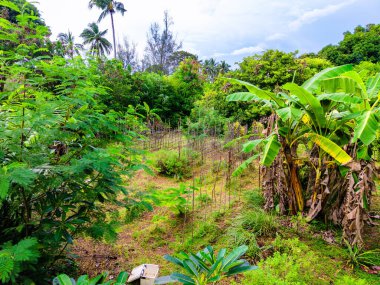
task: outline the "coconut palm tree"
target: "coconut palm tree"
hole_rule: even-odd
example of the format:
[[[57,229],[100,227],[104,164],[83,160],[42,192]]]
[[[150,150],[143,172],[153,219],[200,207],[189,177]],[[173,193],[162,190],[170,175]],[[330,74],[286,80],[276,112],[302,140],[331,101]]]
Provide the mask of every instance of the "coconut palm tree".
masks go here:
[[[218,65],[215,59],[211,58],[209,59],[204,61],[203,68],[204,66],[204,70],[208,77],[210,81],[210,82],[214,82],[215,77],[218,75]]]
[[[83,46],[84,45],[75,43],[75,39],[71,32],[69,30],[68,33],[61,33],[58,35],[58,39],[61,43],[63,47],[64,51],[64,54],[66,54],[71,58],[73,58],[74,54],[79,55],[81,50],[83,50]]]
[[[112,27],[113,37],[113,41],[114,55],[115,59],[117,56],[116,47],[115,30],[114,23],[114,19],[113,17],[114,13],[119,12],[123,15],[127,11],[124,7],[124,4],[120,2],[111,0],[90,0],[89,5],[90,9],[91,9],[95,6],[102,10],[98,20],[98,23],[102,20],[108,15],[110,15]]]
[[[227,62],[223,60],[224,61],[221,61],[218,65],[218,67],[219,73],[224,74],[230,71],[230,67],[231,67]]]
[[[105,54],[109,54],[110,53],[112,48],[112,44],[104,37],[106,34],[108,30],[100,31],[98,25],[95,23],[89,23],[88,28],[84,29],[80,36],[84,41],[83,43],[86,44],[90,44],[90,53],[93,55],[101,56]]]

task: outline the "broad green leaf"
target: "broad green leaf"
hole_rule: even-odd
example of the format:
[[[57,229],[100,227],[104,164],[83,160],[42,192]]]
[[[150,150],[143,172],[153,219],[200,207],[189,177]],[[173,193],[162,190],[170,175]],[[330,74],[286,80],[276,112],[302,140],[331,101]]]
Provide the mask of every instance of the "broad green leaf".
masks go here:
[[[347,77],[352,79],[356,82],[358,86],[362,91],[362,93],[367,100],[368,96],[367,98],[367,92],[366,87],[360,75],[355,71],[348,71],[341,75],[343,77]]]
[[[379,73],[374,77],[372,77],[368,79],[367,84],[367,90],[368,96],[369,98],[373,98],[377,97],[378,94],[380,90],[380,73]]]
[[[336,102],[344,103],[349,104],[358,104],[363,103],[363,99],[354,95],[349,94],[345,93],[334,93],[328,94],[330,93],[326,93],[322,94],[317,97],[320,101],[324,100],[328,100]]]
[[[377,120],[374,112],[370,110],[363,113],[357,120],[357,124],[354,130],[354,136],[353,141],[356,142],[358,138],[359,139],[366,145],[370,145],[376,138],[376,132],[377,132],[379,128],[379,124]]]
[[[284,107],[286,108],[277,109],[276,111],[277,115],[281,118],[282,121],[286,121],[292,119],[297,121],[301,119],[302,115],[302,110],[292,107]]]
[[[88,285],[89,279],[88,275],[83,275],[81,276],[80,276],[76,282],[76,285]]]
[[[308,138],[323,149],[324,151],[340,163],[345,164],[349,163],[352,159],[342,148],[335,143],[329,139],[323,136],[313,133],[306,133],[304,137]]]
[[[186,271],[193,275],[197,277],[199,276],[199,273],[194,263],[189,259],[183,261],[183,266]]]
[[[352,70],[352,65],[342,65],[344,66],[333,67],[325,69],[318,73],[308,80],[302,84],[303,88],[310,92],[314,92],[318,89],[320,88],[320,84],[323,80],[341,75],[343,73]]]
[[[244,101],[242,102],[249,101],[253,101],[262,100],[251,92],[237,92],[232,94],[231,94],[226,97],[227,101]]]
[[[308,111],[312,111],[315,117],[315,120],[319,126],[319,127],[323,127],[326,123],[325,116],[323,109],[318,99],[312,94],[302,87],[301,87],[294,83],[288,83],[283,86],[284,89],[289,91],[299,99],[300,103],[306,107],[308,105],[311,109]]]
[[[172,279],[187,285],[196,285],[195,281],[190,277],[186,275],[178,273],[174,273],[170,275],[171,279]]]
[[[229,270],[226,274],[226,276],[231,276],[233,275],[242,273],[248,271],[254,270],[258,268],[257,266],[252,266],[246,263],[240,266],[234,267]]]
[[[165,256],[164,254],[164,259],[165,259],[170,262],[182,267],[183,267],[183,265],[182,261],[175,257],[171,256],[167,254]]]
[[[120,272],[117,278],[116,282],[124,284],[126,283],[129,275],[127,272],[123,271],[124,272]]]
[[[263,139],[255,139],[257,140],[253,140],[249,141],[243,145],[242,151],[246,153],[248,153],[254,150],[257,146],[263,142]]]
[[[212,276],[217,270],[218,268],[219,270],[219,266],[223,260],[223,258],[218,258],[220,259],[217,259],[215,263],[214,262],[210,269],[207,275],[208,278]]]
[[[230,78],[226,78],[228,82],[236,83],[245,86],[248,90],[250,92],[256,96],[260,99],[264,100],[269,101],[275,102],[280,107],[284,105],[284,102],[280,99],[273,93],[263,90],[254,85],[250,83],[246,82],[236,79]]]
[[[354,79],[347,77],[340,76],[325,80],[321,83],[322,88],[325,93],[344,93],[354,95],[359,95],[361,98],[363,95],[363,93],[360,88],[356,81]]]
[[[89,285],[94,285],[98,284],[100,280],[104,278],[107,273],[103,273],[93,278],[89,281]]]
[[[267,139],[262,156],[261,163],[263,165],[268,167],[269,166],[272,164],[279,152],[281,147],[281,145],[278,141],[277,135],[272,135]]]
[[[215,261],[214,256],[214,251],[213,249],[209,244],[204,250],[203,252],[206,254],[207,260],[208,260],[212,263],[216,262]]]
[[[66,274],[62,274],[58,276],[57,277],[58,281],[60,285],[72,285],[76,283],[73,283],[71,279]]]
[[[358,149],[357,152],[357,158],[360,159],[367,160],[367,161],[371,160],[371,156],[368,153],[368,146],[364,145]]]
[[[243,245],[236,248],[228,255],[224,258],[222,264],[221,268],[223,269],[228,267],[231,264],[240,258],[248,249],[249,248],[245,245]]]
[[[252,156],[239,165],[233,172],[232,175],[233,177],[237,177],[237,176],[241,175],[244,170],[247,169],[248,165],[252,163],[254,160],[258,158],[259,154],[255,154],[257,155]]]
[[[190,256],[190,258],[196,266],[200,269],[202,269],[202,271],[207,272],[208,270],[208,268],[204,261],[199,257],[196,255],[191,253]]]

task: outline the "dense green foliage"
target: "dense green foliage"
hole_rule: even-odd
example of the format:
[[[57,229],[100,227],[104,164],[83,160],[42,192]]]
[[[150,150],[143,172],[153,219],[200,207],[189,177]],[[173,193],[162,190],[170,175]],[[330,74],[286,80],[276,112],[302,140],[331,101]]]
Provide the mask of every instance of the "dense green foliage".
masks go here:
[[[76,281],[65,274],[62,274],[53,279],[53,285],[122,285],[126,284],[126,282],[128,278],[128,273],[126,272],[121,272],[116,278],[116,280],[105,281],[109,274],[105,273],[101,274],[95,277],[90,279],[88,275],[84,275],[80,276]]]
[[[274,285],[283,285],[298,284],[302,285],[311,284],[331,284],[330,276],[336,275],[336,267],[326,267],[326,261],[316,251],[312,250],[305,244],[296,239],[291,239],[287,240],[277,237],[273,243],[274,255],[258,263],[258,270],[247,273],[244,280],[245,284]],[[343,275],[334,280],[334,284],[368,284],[365,280],[353,278],[347,275]]]
[[[194,102],[202,96],[204,81],[200,72],[200,65],[196,60],[186,59],[177,69],[172,75],[168,76],[155,73],[142,72],[132,73],[128,69],[124,69],[121,62],[115,61],[107,61],[101,64],[99,71],[99,83],[109,88],[109,93],[101,98],[105,105],[110,106],[116,110],[122,112],[127,111],[129,105],[136,107],[145,103],[152,109],[156,110],[156,114],[165,122],[173,126],[177,126],[180,120],[189,115],[194,105]],[[141,114],[146,115],[143,109],[139,109]]]
[[[363,61],[367,61],[375,63],[380,62],[380,24],[369,24],[365,27],[359,26],[355,28],[353,33],[349,31],[345,32],[343,40],[336,45],[329,45],[325,47],[319,52],[319,56],[327,59],[336,65],[350,64],[358,64]]]
[[[236,248],[226,256],[226,249],[222,249],[216,254],[211,246],[207,246],[204,250],[194,254],[192,253],[188,254],[181,252],[180,258],[173,257],[165,254],[165,259],[182,268],[186,273],[186,275],[181,273],[175,273],[171,274],[171,279],[175,280],[185,285],[200,285],[213,284],[221,280],[226,277],[235,275],[244,272],[253,270],[257,268],[256,266],[251,266],[246,260],[238,258],[242,257],[247,250],[247,246],[241,246]]]
[[[379,153],[379,91],[380,87],[379,24],[356,28],[354,33],[347,32],[338,46],[326,46],[317,56],[271,50],[243,59],[236,70],[230,72],[228,63],[209,59],[202,64],[195,55],[180,50],[172,34],[168,34],[164,44],[176,46],[164,54],[164,63],[155,59],[162,38],[153,38],[149,71],[138,72],[119,60],[109,60],[103,56],[117,47],[105,39],[106,31],[101,31],[94,22],[81,35],[91,52],[82,59],[80,53],[82,46],[76,43],[71,33],[61,33],[57,42],[51,43],[48,38],[50,32],[33,5],[23,0],[8,1],[2,0],[0,12],[0,283],[38,282],[45,285],[59,272],[57,261],[66,258],[66,250],[76,237],[88,235],[98,240],[115,241],[121,221],[121,212],[125,210],[125,222],[130,222],[146,208],[151,208],[141,195],[151,194],[151,200],[158,200],[179,216],[187,216],[191,204],[187,198],[201,188],[185,184],[164,190],[132,196],[126,188],[136,170],[147,169],[140,161],[142,151],[136,146],[143,138],[140,134],[166,123],[171,126],[185,125],[190,136],[224,135],[226,123],[234,122],[236,135],[241,133],[241,125],[276,113],[276,125],[264,120],[265,127],[273,127],[266,138],[244,144],[244,151],[250,153],[254,150],[262,152],[261,161],[265,167],[272,167],[279,153],[285,155],[276,164],[282,167],[272,177],[274,186],[289,185],[288,189],[271,193],[273,200],[254,192],[249,196],[250,208],[234,218],[226,235],[230,246],[239,247],[226,257],[223,248],[216,257],[210,246],[197,254],[182,254],[182,259],[166,258],[185,269],[189,275],[174,274],[173,278],[187,284],[206,284],[251,268],[243,259],[234,263],[242,254],[255,259],[263,258],[263,250],[258,241],[263,236],[272,238],[279,226],[273,212],[294,213],[308,209],[308,221],[319,215],[336,218],[343,227],[343,236],[350,244],[348,252],[351,265],[358,267],[378,264],[378,251],[363,252],[360,248],[362,236],[349,232],[351,228],[363,229],[364,215],[369,208],[369,199],[374,186],[368,162]],[[260,263],[261,269],[246,276],[248,282],[272,284],[311,284],[318,275],[324,275],[322,266],[311,266],[320,262],[320,257],[298,240],[282,241],[278,239],[271,245],[275,250],[274,255]],[[159,173],[182,180],[192,177],[199,153],[186,149],[180,149],[180,154],[176,151],[161,151],[156,154],[155,165]],[[193,243],[214,243],[225,230],[212,222],[204,223],[178,246],[189,249]],[[102,10],[100,20],[109,15],[113,24],[113,13],[126,11],[120,1],[101,0],[89,2]],[[76,284],[110,284],[102,274],[92,279],[81,275]],[[65,275],[59,275],[55,284],[75,284],[74,280]],[[364,283],[344,275],[336,284]],[[192,201],[199,201],[205,206],[212,198],[204,193]],[[354,63],[355,67],[345,66],[325,70],[333,64]],[[227,168],[225,161],[211,165],[220,172],[220,166]],[[159,36],[159,28],[152,26],[152,36]],[[171,24],[169,16],[165,13],[166,31]],[[342,188],[352,196],[344,199]],[[243,169],[257,157],[253,157],[243,165]],[[349,199],[354,202],[352,206],[342,203]],[[126,281],[123,273],[116,283]],[[261,207],[274,210],[268,214]],[[350,219],[341,213],[350,213]],[[316,77],[306,80],[322,70]]]
[[[178,151],[162,150],[156,152],[155,161],[155,166],[160,174],[180,179],[184,179],[188,178],[192,176],[191,165],[195,165],[197,160],[199,159],[199,153],[189,149],[183,149],[179,155]]]
[[[50,58],[32,56],[39,50],[36,45],[25,46],[18,37],[13,42],[19,44],[15,49],[2,52],[0,56],[1,71],[4,87],[0,97],[0,210],[0,230],[1,258],[6,260],[4,272],[1,278],[6,281],[42,276],[42,284],[54,266],[54,261],[64,256],[64,250],[79,233],[86,233],[98,239],[115,240],[117,222],[108,216],[107,204],[116,204],[128,207],[131,200],[127,199],[122,201],[117,198],[119,194],[128,195],[121,176],[131,176],[138,167],[138,161],[134,159],[133,140],[138,139],[138,135],[130,131],[141,126],[132,108],[122,114],[107,108],[99,99],[107,94],[107,89],[99,85],[98,61],[77,59],[67,61],[61,57]],[[44,38],[46,30],[36,26],[37,38]],[[30,23],[31,19],[27,17],[17,25],[36,25]],[[3,33],[10,33],[19,26],[10,25]],[[33,269],[29,264],[36,263],[38,258],[38,270]]]
[[[352,245],[362,245],[362,231],[364,221],[367,217],[372,193],[375,189],[371,163],[372,147],[379,131],[378,112],[380,81],[380,74],[368,78],[365,84],[359,74],[354,71],[350,64],[323,70],[300,86],[294,83],[288,83],[281,87],[288,93],[280,92],[274,93],[263,90],[252,84],[234,79],[229,81],[244,85],[249,91],[228,95],[228,101],[258,101],[265,102],[272,107],[273,113],[267,128],[266,138],[249,141],[243,147],[243,151],[250,152],[260,146],[264,148],[257,151],[261,153],[261,164],[266,167],[265,172],[270,169],[279,173],[280,177],[264,174],[264,186],[267,210],[277,208],[283,213],[289,212],[295,214],[299,211],[308,210],[308,219],[312,220],[321,214],[343,227],[344,233],[343,237]],[[314,170],[308,173],[306,186],[301,183],[300,167]],[[307,155],[302,164],[294,162],[301,156],[297,151],[298,146],[302,146]],[[326,166],[331,159],[335,160],[335,168]],[[349,203],[339,196],[346,195],[350,197]],[[354,183],[354,177],[359,177],[359,183]],[[274,185],[279,185],[274,194],[273,190]],[[348,186],[346,181],[352,181]],[[342,194],[342,189],[347,190]],[[337,211],[342,211],[338,216]],[[308,200],[308,206],[304,201]]]
[[[9,282],[16,283],[17,278],[27,270],[32,270],[37,262],[37,261],[40,256],[38,249],[38,241],[34,238],[26,238],[18,242],[16,245],[12,245],[10,241],[0,246],[0,282],[5,283]],[[23,282],[30,281],[27,277],[23,276]]]
[[[244,123],[250,123],[270,114],[270,109],[265,103],[259,102],[252,104],[245,102],[226,102],[226,96],[234,92],[247,91],[238,84],[229,81],[224,77],[233,77],[253,84],[263,89],[271,91],[279,91],[281,85],[293,81],[297,83],[301,83],[315,74],[324,69],[331,66],[330,62],[324,59],[307,57],[297,58],[295,53],[287,53],[276,50],[268,50],[262,54],[247,57],[240,63],[237,70],[222,74],[215,78],[214,83],[209,85],[205,89],[205,94],[199,104],[208,108],[212,107],[222,115]]]

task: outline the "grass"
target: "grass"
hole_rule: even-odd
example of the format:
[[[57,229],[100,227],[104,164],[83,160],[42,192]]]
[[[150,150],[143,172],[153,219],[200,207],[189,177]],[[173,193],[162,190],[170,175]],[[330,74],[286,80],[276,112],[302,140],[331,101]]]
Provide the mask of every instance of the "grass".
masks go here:
[[[288,217],[278,216],[274,213],[268,213],[263,210],[264,200],[260,189],[253,188],[257,183],[255,172],[249,172],[232,183],[231,203],[229,203],[229,193],[224,190],[225,180],[220,176],[216,178],[215,162],[207,158],[203,166],[196,165],[194,171],[203,175],[202,179],[189,179],[184,182],[201,188],[201,192],[195,192],[194,203],[194,210],[183,216],[176,215],[164,204],[154,206],[153,212],[142,212],[139,208],[129,210],[130,212],[120,211],[122,217],[129,216],[131,221],[122,228],[119,239],[114,245],[93,245],[93,241],[86,239],[75,245],[74,253],[82,254],[93,250],[102,251],[106,255],[119,257],[113,262],[107,262],[108,258],[87,264],[84,257],[79,263],[80,268],[79,273],[89,272],[98,273],[100,267],[115,274],[122,269],[129,270],[142,263],[154,263],[160,265],[160,275],[170,274],[174,268],[161,257],[166,254],[173,254],[183,251],[195,252],[210,244],[216,251],[221,248],[232,248],[245,243],[249,248],[245,257],[252,262],[258,262],[260,269],[240,277],[238,284],[360,284],[378,284],[379,277],[357,269],[352,270],[347,264],[349,257],[346,249],[339,245],[340,230],[317,221],[307,224],[302,216]],[[171,187],[178,187],[178,181],[174,178],[159,176],[151,176],[140,172],[132,183],[133,188],[143,192],[159,192]],[[321,238],[325,231],[332,231],[337,243],[329,244]],[[192,200],[191,193],[187,198],[191,206]],[[234,280],[229,279],[226,284],[234,284]],[[212,195],[214,187],[216,198]]]

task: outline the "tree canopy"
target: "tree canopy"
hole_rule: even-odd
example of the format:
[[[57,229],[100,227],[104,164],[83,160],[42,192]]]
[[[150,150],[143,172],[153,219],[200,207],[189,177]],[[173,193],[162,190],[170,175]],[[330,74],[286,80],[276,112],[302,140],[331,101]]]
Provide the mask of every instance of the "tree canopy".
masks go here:
[[[347,64],[358,64],[363,61],[367,61],[375,63],[380,61],[380,24],[369,24],[365,27],[357,26],[353,32],[348,31],[344,33],[344,38],[336,45],[329,45],[325,47],[319,52],[319,56],[326,58],[334,64],[338,65]]]

